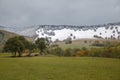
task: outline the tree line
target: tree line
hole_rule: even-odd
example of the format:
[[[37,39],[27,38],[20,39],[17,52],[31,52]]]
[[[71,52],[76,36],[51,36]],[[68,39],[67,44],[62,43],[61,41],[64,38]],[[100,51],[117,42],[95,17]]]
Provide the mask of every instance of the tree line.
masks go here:
[[[45,54],[46,55],[48,54],[58,56],[63,56],[68,57],[72,56],[73,58],[73,56],[80,57],[86,56],[95,57],[103,57],[116,58],[120,58],[120,43],[115,43],[113,44],[109,42],[106,42],[103,46],[103,43],[101,48],[94,48],[88,49],[84,47],[80,48],[73,48],[73,49],[71,48],[63,49],[60,47],[58,46],[60,45],[51,48],[49,44],[50,44],[49,40],[46,38],[39,38],[33,43],[34,42],[30,42],[27,40],[22,36],[18,36],[11,38],[7,40],[3,49],[3,52],[8,52],[12,53],[13,58],[14,57],[18,56],[21,57],[22,55],[22,53],[29,53],[25,56],[31,56],[32,53],[40,53],[35,55],[36,56]],[[96,40],[94,44],[93,42],[93,46],[101,46],[101,44],[97,41]]]
[[[32,51],[35,49],[39,49],[39,51],[40,55],[46,47],[45,40],[44,38],[40,38],[35,41],[35,43],[30,42],[27,40],[22,36],[18,36],[8,39],[6,43],[5,44],[4,49],[3,47],[3,52],[8,52],[12,53],[12,56],[16,57],[18,53],[19,58],[20,57],[21,57],[23,52],[26,50],[28,50],[28,56],[31,56]]]

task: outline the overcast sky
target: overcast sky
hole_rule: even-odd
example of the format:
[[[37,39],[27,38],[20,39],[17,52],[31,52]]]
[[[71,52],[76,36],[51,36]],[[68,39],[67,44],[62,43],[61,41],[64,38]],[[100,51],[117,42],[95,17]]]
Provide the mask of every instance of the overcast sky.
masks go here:
[[[29,26],[47,24],[52,25],[50,24],[60,25],[58,24],[65,25],[85,25],[98,24],[102,24],[112,22],[119,22],[120,20],[120,0],[0,0],[0,25],[7,26]]]

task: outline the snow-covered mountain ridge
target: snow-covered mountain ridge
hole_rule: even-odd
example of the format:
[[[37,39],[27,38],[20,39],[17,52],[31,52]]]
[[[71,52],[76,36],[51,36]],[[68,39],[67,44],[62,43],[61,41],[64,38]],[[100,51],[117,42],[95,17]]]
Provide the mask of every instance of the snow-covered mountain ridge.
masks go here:
[[[52,40],[52,41],[59,40],[64,40],[69,37],[70,38],[74,39],[72,40],[83,38],[96,38],[111,39],[120,39],[120,22],[116,22],[118,23],[111,23],[100,25],[83,26],[79,26],[67,25],[42,25],[27,27],[6,27],[0,26],[0,29],[3,29],[9,31],[14,32],[18,34],[20,34],[26,36],[32,36],[37,35],[37,38],[43,37],[46,38],[46,37]]]
[[[97,26],[89,27],[83,27],[67,26],[58,26],[60,27],[54,26],[55,27],[51,26],[53,27],[49,26],[39,26],[39,28],[36,32],[37,35],[38,33],[38,37],[45,37],[43,38],[47,37],[51,39],[53,41],[58,40],[56,39],[60,40],[64,40],[69,37],[73,39],[73,40],[83,38],[95,38],[110,39],[119,39],[120,37],[120,27],[119,25],[115,25],[111,26],[112,25],[105,27],[106,26],[100,27],[95,27]]]

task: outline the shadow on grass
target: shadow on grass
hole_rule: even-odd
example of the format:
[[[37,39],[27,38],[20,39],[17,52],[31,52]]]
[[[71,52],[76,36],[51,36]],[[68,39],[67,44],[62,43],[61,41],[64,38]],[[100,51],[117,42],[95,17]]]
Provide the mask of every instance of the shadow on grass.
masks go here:
[[[26,58],[39,57],[52,57],[49,55],[42,55],[37,53],[33,55],[29,55],[17,56],[13,56],[9,54],[2,54],[1,53],[0,58]]]

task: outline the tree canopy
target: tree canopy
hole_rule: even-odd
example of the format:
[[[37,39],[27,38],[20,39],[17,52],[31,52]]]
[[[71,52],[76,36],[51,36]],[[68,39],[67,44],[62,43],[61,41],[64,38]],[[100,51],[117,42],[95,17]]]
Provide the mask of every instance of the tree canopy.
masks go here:
[[[25,48],[27,48],[28,44],[28,41],[22,36],[18,36],[8,39],[4,47],[4,51],[6,52],[10,52],[14,55],[12,56],[16,56],[17,52],[18,54],[18,56],[21,57],[22,53]]]
[[[46,42],[45,38],[38,38],[35,43],[36,43],[37,46],[41,53],[42,52],[44,52],[42,51],[46,48],[46,44],[45,40]]]

